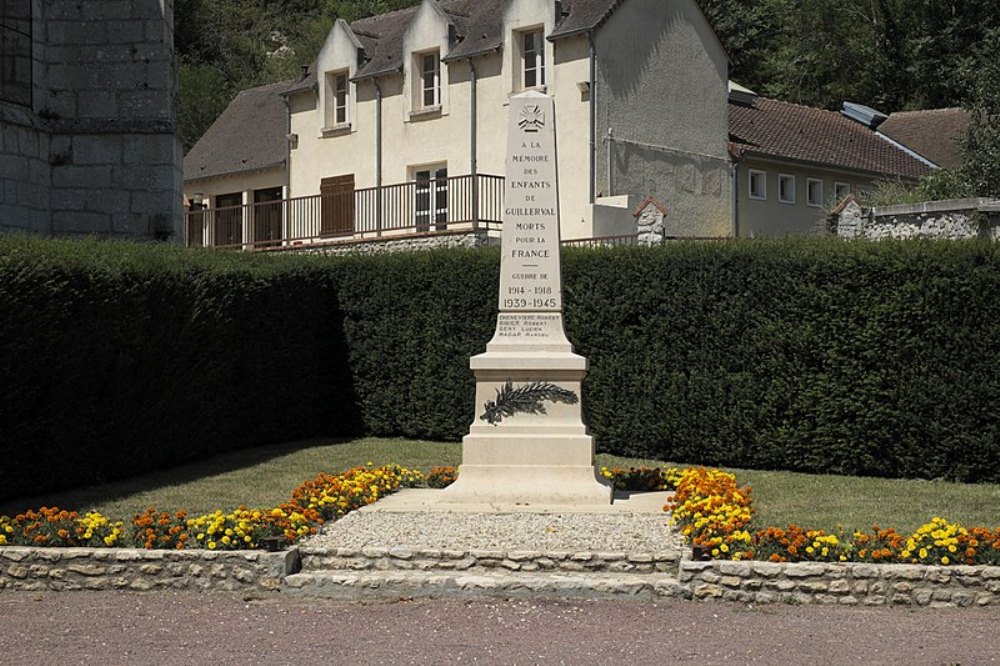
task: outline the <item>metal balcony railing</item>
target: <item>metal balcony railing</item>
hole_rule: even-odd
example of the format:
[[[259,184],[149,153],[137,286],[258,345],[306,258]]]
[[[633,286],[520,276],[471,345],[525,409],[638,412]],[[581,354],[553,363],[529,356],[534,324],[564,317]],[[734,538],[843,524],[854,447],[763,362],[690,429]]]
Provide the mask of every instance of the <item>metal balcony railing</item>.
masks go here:
[[[367,188],[237,206],[191,210],[185,213],[185,241],[187,245],[250,250],[289,248],[314,243],[385,238],[410,234],[427,234],[499,229],[503,214],[503,177],[490,175],[464,175]]]

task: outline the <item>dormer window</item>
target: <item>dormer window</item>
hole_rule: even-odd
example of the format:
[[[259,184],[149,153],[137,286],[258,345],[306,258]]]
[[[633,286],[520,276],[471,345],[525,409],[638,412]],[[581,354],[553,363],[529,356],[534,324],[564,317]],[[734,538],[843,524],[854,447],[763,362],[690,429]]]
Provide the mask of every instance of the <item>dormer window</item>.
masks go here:
[[[441,103],[441,65],[438,51],[421,54],[419,60],[421,67],[421,105],[424,109],[439,107]]]
[[[522,58],[522,90],[545,86],[545,53],[544,36],[542,30],[534,30],[520,33]]]
[[[341,72],[330,72],[326,74],[326,93],[325,124],[327,128],[343,126],[349,124],[349,85],[348,74],[345,70]]]

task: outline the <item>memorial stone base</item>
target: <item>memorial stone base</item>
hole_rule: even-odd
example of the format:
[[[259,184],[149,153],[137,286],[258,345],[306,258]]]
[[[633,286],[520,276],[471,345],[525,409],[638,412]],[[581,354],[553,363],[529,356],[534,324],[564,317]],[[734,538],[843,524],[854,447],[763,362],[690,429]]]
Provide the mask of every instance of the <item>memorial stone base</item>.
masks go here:
[[[440,501],[444,503],[495,503],[515,505],[608,505],[612,502],[613,489],[600,478],[594,462],[594,442],[582,421],[580,405],[546,401],[544,414],[522,414],[492,425],[478,417],[463,440],[463,460],[457,481],[442,493]],[[516,386],[539,382],[551,383],[579,395],[587,366],[586,359],[573,353],[518,353],[488,352],[470,359],[477,383],[476,403],[480,408],[495,398],[497,389],[508,382]]]

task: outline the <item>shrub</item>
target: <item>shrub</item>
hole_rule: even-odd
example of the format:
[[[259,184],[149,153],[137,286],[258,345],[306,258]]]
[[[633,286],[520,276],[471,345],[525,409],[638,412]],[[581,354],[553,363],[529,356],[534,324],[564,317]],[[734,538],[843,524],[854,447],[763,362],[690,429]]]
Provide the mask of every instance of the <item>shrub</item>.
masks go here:
[[[123,522],[114,522],[97,512],[89,512],[81,517],[78,512],[64,510],[57,507],[42,507],[36,511],[29,510],[14,517],[0,516],[0,545],[40,546],[51,547],[108,547],[120,545],[124,532]]]
[[[320,435],[360,433],[346,362],[333,281],[334,271],[302,257],[255,257],[161,246],[103,242],[44,241],[5,236],[0,241],[0,402],[3,406],[0,440],[4,474],[0,497],[16,497],[66,486],[106,481],[237,448]]]
[[[627,469],[602,467],[600,471],[602,477],[611,481],[614,489],[618,491],[636,491],[641,492],[671,490],[675,489],[682,477],[682,472],[676,468],[631,467]]]
[[[455,468],[450,466],[438,466],[432,468],[426,478],[426,485],[430,488],[439,489],[447,487],[456,481],[457,477],[457,472]]]
[[[895,530],[874,526],[871,533],[856,531],[850,537],[790,525],[785,528],[769,526],[754,530],[750,488],[738,488],[735,476],[717,469],[689,468],[681,472],[675,495],[663,509],[672,512],[671,523],[680,526],[681,534],[691,542],[695,558],[743,560],[751,558],[773,562],[862,562],[885,563],[995,565],[1000,564],[1000,527],[994,531],[984,527],[970,528],[936,517],[906,538]]]
[[[363,434],[458,441],[476,417],[469,356],[483,352],[496,322],[499,252],[489,249],[335,258],[238,254],[110,243],[46,242],[0,237],[0,405],[0,455],[6,461],[0,495],[13,496],[129,475],[234,448],[307,437]],[[565,323],[569,339],[591,363],[583,388],[583,410],[599,451],[632,457],[837,474],[1000,482],[1000,415],[982,405],[983,396],[1000,393],[1000,250],[995,244],[927,242],[845,243],[822,239],[669,244],[655,248],[566,249],[563,256]]]

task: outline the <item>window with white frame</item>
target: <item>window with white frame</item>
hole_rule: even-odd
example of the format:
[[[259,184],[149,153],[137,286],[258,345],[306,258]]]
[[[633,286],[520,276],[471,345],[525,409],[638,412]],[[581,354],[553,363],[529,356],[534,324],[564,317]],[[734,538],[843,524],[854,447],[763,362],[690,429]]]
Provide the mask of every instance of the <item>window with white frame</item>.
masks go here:
[[[441,106],[441,64],[438,51],[428,53],[420,54],[418,58],[421,74],[421,82],[420,107],[427,109]]]
[[[834,183],[834,196],[837,203],[841,202],[851,191],[851,187],[849,183],[839,181]]]
[[[348,74],[345,70],[341,72],[330,72],[326,74],[325,127],[330,128],[343,126],[349,124],[349,112],[350,94]]]
[[[415,184],[415,227],[418,232],[425,232],[430,230],[433,223],[435,230],[443,230],[447,228],[448,206],[448,174],[446,164],[417,168],[412,171]]]
[[[752,169],[749,172],[749,198],[757,200],[766,200],[767,196],[766,191],[766,172]]]
[[[778,198],[781,203],[795,204],[796,199],[795,185],[796,181],[795,176],[786,174],[779,174],[778,181]]]
[[[823,205],[823,182],[821,179],[809,178],[807,180],[807,206],[820,207]]]
[[[522,62],[522,72],[521,83],[522,89],[527,89],[545,86],[545,49],[544,34],[542,30],[533,30],[520,33]]]

